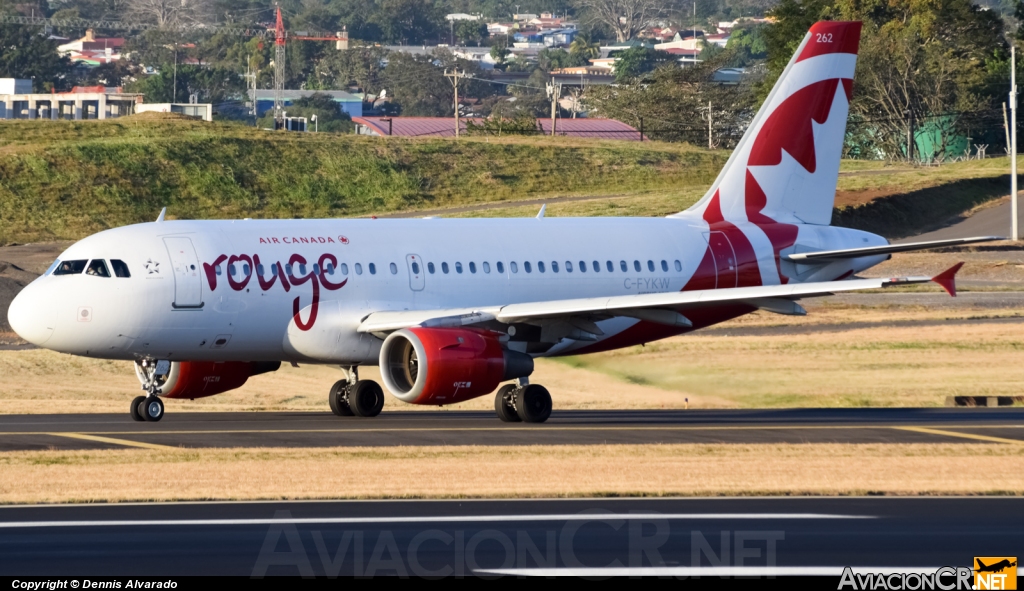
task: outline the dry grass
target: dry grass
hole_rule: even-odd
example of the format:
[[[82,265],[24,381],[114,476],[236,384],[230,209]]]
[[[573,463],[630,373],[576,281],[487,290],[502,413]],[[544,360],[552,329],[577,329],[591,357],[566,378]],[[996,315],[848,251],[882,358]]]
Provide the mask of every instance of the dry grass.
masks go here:
[[[125,412],[131,398],[141,394],[130,362],[97,360],[71,356],[44,350],[0,351],[0,414],[71,412]],[[339,370],[331,367],[307,365],[295,369],[285,363],[278,372],[253,377],[239,390],[196,400],[167,400],[168,412],[196,411],[289,410],[327,412],[327,393],[331,385],[343,377]],[[681,408],[684,404],[684,394],[647,386],[622,384],[599,372],[570,368],[553,361],[539,360],[533,379],[555,391],[555,409],[630,408]],[[493,410],[493,397],[486,396],[450,407],[461,410]],[[385,403],[385,413],[390,409],[412,410],[436,408],[408,405],[388,396]],[[360,370],[360,377],[380,381],[378,368],[368,367]],[[48,402],[60,400],[59,408]]]
[[[1019,323],[866,328],[822,333],[763,336],[704,336],[697,334],[632,348],[565,360],[577,367],[599,371],[626,381],[687,393],[694,406],[713,406],[764,407],[941,406],[947,396],[1018,396],[1024,389],[1024,340]]]
[[[1024,475],[1011,467],[1024,460],[1024,446],[977,444],[915,444],[715,445],[464,447],[182,450],[173,452],[138,450],[92,452],[11,452],[0,454],[0,503],[131,501],[142,500],[361,498],[472,497],[531,497],[712,495],[725,494],[1024,494]]]

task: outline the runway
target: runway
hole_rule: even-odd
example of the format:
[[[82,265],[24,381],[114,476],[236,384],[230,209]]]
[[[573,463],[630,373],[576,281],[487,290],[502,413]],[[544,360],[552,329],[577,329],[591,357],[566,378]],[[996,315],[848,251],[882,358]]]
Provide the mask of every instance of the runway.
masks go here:
[[[889,569],[932,570],[943,566],[970,567],[974,556],[1019,556],[1020,527],[1024,520],[1024,498],[990,497],[960,498],[749,498],[293,502],[142,504],[0,507],[0,576],[173,576],[207,574],[263,577],[280,574],[312,576],[364,575],[467,576],[572,574],[585,576],[636,575],[700,577],[809,575],[828,578],[833,589],[845,565],[866,572]]]
[[[947,408],[728,410],[556,410],[545,424],[502,423],[490,412],[448,411],[386,411],[374,419],[344,418],[325,413],[257,412],[175,413],[171,404],[164,419],[158,423],[138,423],[125,414],[0,415],[0,451],[63,449],[123,449],[130,448],[169,449],[189,448],[480,445],[563,445],[685,443],[995,443],[1024,444],[1024,408]]]

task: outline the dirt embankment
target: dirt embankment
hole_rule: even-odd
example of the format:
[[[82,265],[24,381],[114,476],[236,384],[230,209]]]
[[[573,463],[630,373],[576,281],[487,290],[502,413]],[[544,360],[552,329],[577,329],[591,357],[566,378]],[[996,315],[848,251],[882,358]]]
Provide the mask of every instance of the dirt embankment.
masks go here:
[[[70,242],[56,242],[0,247],[0,345],[17,341],[8,322],[7,312],[11,302],[21,289],[45,271],[60,252],[67,248]]]

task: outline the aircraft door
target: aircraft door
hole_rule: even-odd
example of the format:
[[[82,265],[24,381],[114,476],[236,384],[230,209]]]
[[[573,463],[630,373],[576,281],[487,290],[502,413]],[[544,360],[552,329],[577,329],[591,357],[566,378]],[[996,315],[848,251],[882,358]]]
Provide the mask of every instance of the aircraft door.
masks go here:
[[[715,231],[705,235],[715,260],[717,279],[716,288],[732,288],[737,286],[737,275],[738,269],[735,252],[727,236],[722,232]]]
[[[414,291],[420,291],[424,289],[425,285],[425,276],[426,270],[419,255],[412,254],[408,254],[406,258],[409,274],[410,288]]]
[[[164,242],[171,260],[171,264],[175,285],[175,294],[172,307],[176,309],[198,309],[203,307],[200,265],[195,249],[190,239],[186,237],[165,237]]]

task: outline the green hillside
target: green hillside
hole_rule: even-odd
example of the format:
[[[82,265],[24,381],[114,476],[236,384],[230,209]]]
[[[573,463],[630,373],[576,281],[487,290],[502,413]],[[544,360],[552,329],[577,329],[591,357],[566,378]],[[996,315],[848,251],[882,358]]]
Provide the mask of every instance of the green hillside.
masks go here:
[[[168,218],[217,218],[352,217],[414,209],[458,207],[478,203],[583,194],[590,195],[637,194],[708,186],[729,154],[721,152],[710,153],[684,145],[582,140],[543,137],[440,139],[373,138],[350,135],[274,133],[235,125],[200,122],[164,115],[101,121],[0,121],[0,244],[57,239],[75,239],[106,228],[154,219],[162,207],[168,207]]]

